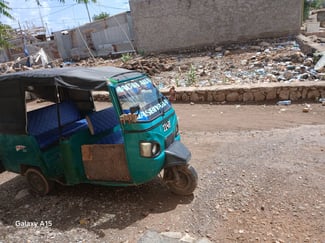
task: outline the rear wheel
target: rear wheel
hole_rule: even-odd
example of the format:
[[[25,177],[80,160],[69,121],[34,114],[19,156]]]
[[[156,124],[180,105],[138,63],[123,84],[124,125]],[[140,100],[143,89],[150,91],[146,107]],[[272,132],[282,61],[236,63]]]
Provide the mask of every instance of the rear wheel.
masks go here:
[[[191,195],[196,188],[197,186],[198,177],[196,172],[194,168],[191,166],[175,166],[170,168],[166,168],[164,171],[164,175],[163,177],[169,189],[174,193],[180,195]]]
[[[54,186],[54,182],[47,180],[42,173],[38,169],[32,168],[28,168],[25,174],[27,181],[32,191],[38,194],[39,195],[43,196],[49,193],[53,187]]]

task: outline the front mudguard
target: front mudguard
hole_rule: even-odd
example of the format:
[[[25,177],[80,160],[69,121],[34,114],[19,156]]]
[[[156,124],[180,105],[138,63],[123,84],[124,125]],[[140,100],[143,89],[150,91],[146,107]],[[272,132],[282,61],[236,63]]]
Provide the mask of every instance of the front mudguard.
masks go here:
[[[189,161],[191,158],[191,153],[184,144],[183,144],[179,141],[174,141],[165,151],[165,161],[164,168],[167,168],[180,165],[187,165]]]

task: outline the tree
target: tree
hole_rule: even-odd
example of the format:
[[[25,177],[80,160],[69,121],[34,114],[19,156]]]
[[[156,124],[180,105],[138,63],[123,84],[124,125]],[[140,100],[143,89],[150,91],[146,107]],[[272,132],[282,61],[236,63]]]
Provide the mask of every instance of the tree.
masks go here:
[[[0,22],[0,49],[4,48],[5,47],[9,47],[9,42],[7,41],[10,37],[10,31],[11,27],[7,25],[5,25]],[[2,0],[2,1],[0,0],[0,16],[4,16],[10,18],[10,19],[14,19],[14,18],[10,13],[11,8],[8,6],[6,2]]]
[[[11,19],[14,19],[14,17],[8,12],[12,9],[5,3],[7,2],[3,1],[0,0],[0,15],[2,15]]]
[[[325,1],[323,0],[304,0],[304,20],[306,20],[309,16],[309,12],[313,9],[318,9],[324,7],[325,3]]]
[[[0,49],[8,47],[10,47],[10,43],[7,40],[11,38],[11,32],[13,31],[11,27],[8,25],[7,25],[0,23]]]
[[[95,21],[97,20],[104,19],[110,16],[109,13],[103,12],[99,13],[101,14],[95,15],[94,15],[92,19]]]

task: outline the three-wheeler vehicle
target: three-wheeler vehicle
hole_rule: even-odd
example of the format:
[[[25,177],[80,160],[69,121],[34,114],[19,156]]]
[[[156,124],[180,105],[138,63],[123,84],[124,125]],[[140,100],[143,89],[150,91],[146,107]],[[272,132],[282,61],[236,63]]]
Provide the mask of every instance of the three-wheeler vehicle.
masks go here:
[[[176,194],[183,195],[189,195],[196,189],[198,177],[195,169],[188,164],[192,154],[180,141],[178,121],[175,111],[167,98],[159,92],[148,76],[140,72],[112,67],[90,67],[86,68],[66,67],[13,73],[0,76],[0,172],[9,171],[26,176],[27,181],[33,191],[41,195],[48,194],[56,182],[65,185],[73,185],[81,183],[88,183],[113,186],[125,186],[138,185],[147,182],[160,175],[170,190]],[[93,96],[105,90],[110,101],[105,103],[105,107],[98,107]],[[41,103],[26,101],[26,95],[36,97]]]

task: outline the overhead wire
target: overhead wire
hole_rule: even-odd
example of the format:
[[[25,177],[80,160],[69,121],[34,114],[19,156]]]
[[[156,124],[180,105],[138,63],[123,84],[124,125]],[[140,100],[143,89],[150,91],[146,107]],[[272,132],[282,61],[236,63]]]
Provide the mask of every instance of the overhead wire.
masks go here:
[[[64,6],[69,6],[67,7],[71,6],[76,5],[76,3],[74,4],[62,5],[58,6],[60,5],[56,6],[41,6],[41,8],[50,8],[48,9],[57,8],[62,8]],[[26,10],[24,9],[29,10],[33,9],[37,10],[39,8],[37,7],[14,7],[10,9],[15,10]]]
[[[45,18],[51,15],[54,15],[61,12],[71,8],[77,5],[77,3],[75,4],[73,4],[67,7],[54,12],[53,12],[50,13],[42,16]],[[38,20],[39,20],[39,17],[36,17],[28,19],[29,21]]]
[[[72,4],[60,6],[59,5],[50,7],[48,6],[41,6],[41,8],[51,9],[56,8],[54,9],[61,8],[56,11],[52,12],[42,16],[47,19],[49,17],[65,11],[76,6],[81,4],[75,3],[73,4]],[[103,12],[103,7],[105,10],[108,9],[123,10],[127,12],[128,8],[123,8],[108,6],[104,4],[101,4],[97,2],[98,3],[93,4],[89,4],[89,6],[94,12],[95,13],[99,11]],[[64,20],[64,24],[73,23],[71,24],[80,25],[79,21],[87,20],[88,18],[87,17],[81,18],[76,18],[75,14],[73,14],[74,19],[68,20]],[[14,10],[22,10],[27,9],[25,10],[30,10],[34,9],[35,10],[39,8],[37,7],[19,7],[17,8],[11,8]],[[28,21],[32,23],[34,21],[39,20],[39,17],[35,17],[33,18],[29,18]],[[107,13],[111,15],[110,11]],[[97,11],[96,10],[96,6],[97,8],[98,6]]]
[[[103,4],[97,3],[98,5],[103,7],[112,9],[121,10],[125,10],[126,11],[130,9],[128,8],[123,8],[108,6]]]

